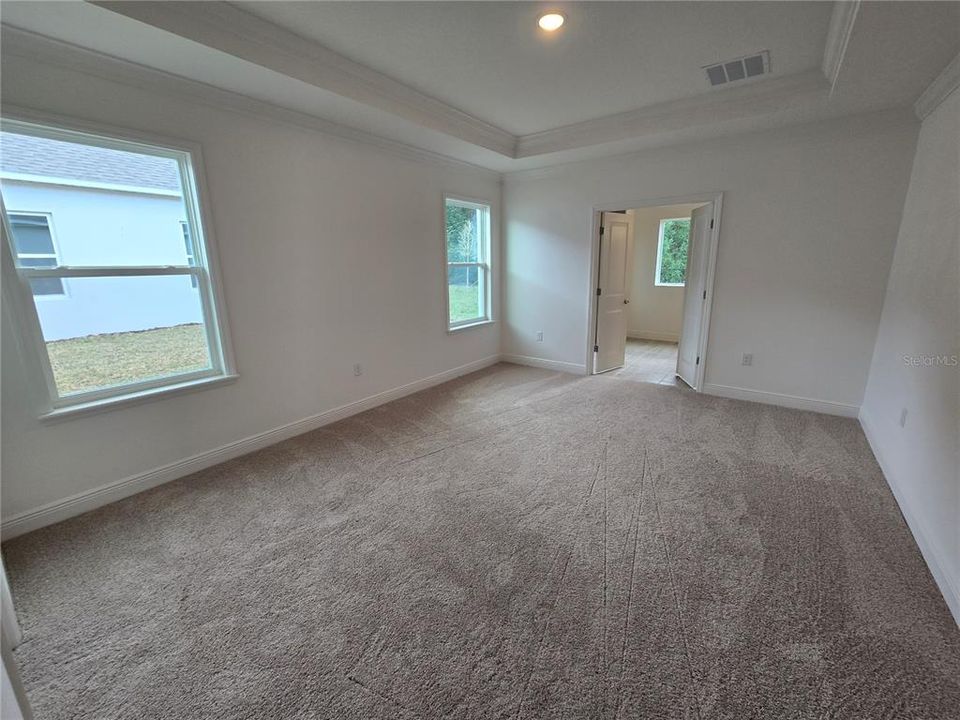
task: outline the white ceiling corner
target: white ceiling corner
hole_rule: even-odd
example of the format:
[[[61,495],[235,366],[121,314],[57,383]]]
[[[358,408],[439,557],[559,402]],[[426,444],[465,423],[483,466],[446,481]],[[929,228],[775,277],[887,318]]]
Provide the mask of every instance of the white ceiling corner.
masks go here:
[[[914,112],[920,120],[924,119],[952,93],[960,88],[960,54],[958,54],[924,91],[914,104]]]

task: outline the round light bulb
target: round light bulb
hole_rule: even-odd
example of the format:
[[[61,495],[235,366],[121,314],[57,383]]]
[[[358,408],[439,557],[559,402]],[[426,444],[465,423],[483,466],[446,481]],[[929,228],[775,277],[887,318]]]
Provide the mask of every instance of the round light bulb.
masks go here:
[[[539,27],[548,32],[553,32],[560,28],[564,23],[565,19],[563,15],[558,13],[549,13],[541,16],[538,20]]]

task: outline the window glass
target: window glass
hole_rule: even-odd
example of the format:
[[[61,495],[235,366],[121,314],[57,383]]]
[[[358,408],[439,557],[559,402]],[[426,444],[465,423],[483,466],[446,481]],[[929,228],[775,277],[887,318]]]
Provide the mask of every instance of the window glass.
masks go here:
[[[675,285],[682,286],[685,282],[690,226],[689,217],[679,219],[666,219],[660,221],[656,285]]]
[[[448,281],[450,322],[455,324],[484,316],[482,285],[480,274],[483,272],[482,268],[476,267],[450,267],[448,271]]]
[[[481,217],[480,210],[447,203],[446,227],[448,262],[478,262],[480,258],[480,224]]]
[[[186,373],[208,370],[211,366],[200,301],[196,293],[190,291],[189,277],[184,276],[137,276],[131,277],[71,278],[72,298],[84,299],[87,315],[81,329],[71,321],[72,315],[65,313],[40,313],[40,323],[58,393],[62,396],[167,378]]]

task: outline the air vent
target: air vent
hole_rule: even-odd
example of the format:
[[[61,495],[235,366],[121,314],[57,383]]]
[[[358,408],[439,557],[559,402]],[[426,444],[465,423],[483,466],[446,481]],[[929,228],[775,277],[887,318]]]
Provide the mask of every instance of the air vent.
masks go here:
[[[770,73],[769,51],[763,51],[756,54],[704,67],[709,81],[712,86],[716,86],[751,78]]]

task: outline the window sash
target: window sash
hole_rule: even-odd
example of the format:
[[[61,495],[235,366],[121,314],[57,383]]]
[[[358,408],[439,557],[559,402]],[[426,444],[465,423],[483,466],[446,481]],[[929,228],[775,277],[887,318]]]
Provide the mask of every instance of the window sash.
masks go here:
[[[458,261],[454,262],[447,262],[448,267],[481,267],[489,270],[489,264],[485,262],[465,262]]]
[[[17,267],[17,272],[28,279],[49,277],[60,278],[154,276],[185,275],[199,275],[203,272],[204,268],[197,266],[60,266],[49,268]]]
[[[175,386],[207,378],[220,376],[226,373],[224,364],[217,356],[218,345],[212,344],[207,305],[201,302],[211,368],[169,375],[85,391],[61,395],[50,370],[50,385],[53,409],[57,409],[114,397],[130,395],[162,387]],[[119,266],[75,267],[61,266],[54,268],[34,268],[16,267],[17,274],[29,285],[30,280],[36,278],[49,278],[148,277],[157,276],[189,276],[206,287],[206,268],[194,266]],[[37,327],[43,349],[45,363],[50,366],[41,327]]]
[[[452,267],[476,267],[481,276],[478,286],[484,309],[482,314],[452,322],[450,318],[449,295],[449,287],[447,291],[448,295],[447,318],[449,330],[490,321],[491,317],[489,291],[490,293],[490,268],[486,263],[472,262],[447,262],[448,269]]]

